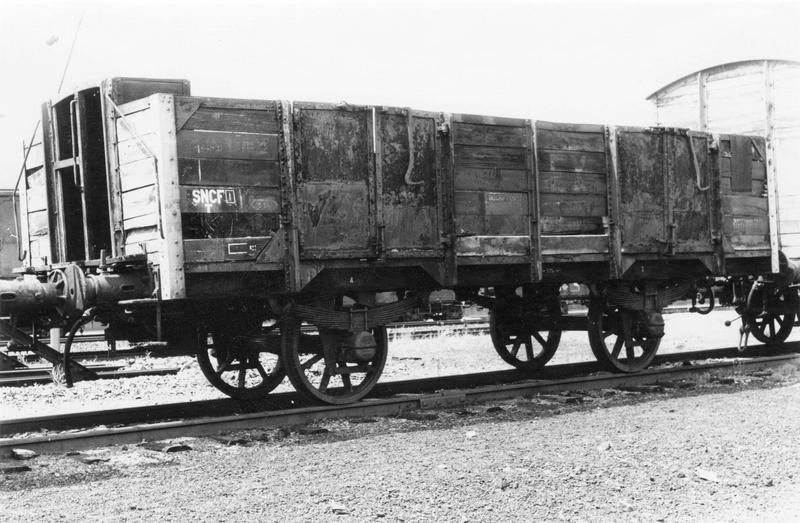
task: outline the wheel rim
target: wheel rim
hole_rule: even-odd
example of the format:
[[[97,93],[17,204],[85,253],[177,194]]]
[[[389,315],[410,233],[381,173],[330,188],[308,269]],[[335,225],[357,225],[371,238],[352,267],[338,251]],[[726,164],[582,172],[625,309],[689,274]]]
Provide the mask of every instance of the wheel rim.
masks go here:
[[[344,336],[340,331],[322,331],[317,334],[301,334],[298,321],[288,320],[284,328],[285,334],[282,338],[282,355],[286,365],[287,374],[298,393],[310,402],[325,404],[344,404],[356,401],[367,395],[378,381],[385,365],[388,351],[388,339],[385,327],[378,327],[371,330],[376,342],[375,354],[369,361],[356,363],[346,361],[341,352],[325,357],[322,345],[322,336]]]
[[[229,396],[241,399],[259,399],[264,397],[277,387],[285,376],[285,370],[279,355],[268,352],[258,352],[251,350],[244,350],[236,344],[236,337],[223,334],[211,334],[212,343],[208,343],[208,336],[203,334],[199,335],[200,349],[197,354],[197,361],[203,373],[212,385]]]
[[[555,353],[560,341],[561,330],[536,330],[528,328],[522,321],[503,321],[502,311],[490,310],[490,334],[494,348],[504,361],[521,370],[531,371],[542,369]],[[554,315],[560,315],[560,308],[556,300],[554,312],[552,304],[548,305],[548,312]]]
[[[634,314],[622,311],[618,306],[606,305],[604,299],[595,298],[591,300],[588,313],[588,329],[590,345],[596,358],[608,371],[629,373],[637,372],[646,368],[654,359],[661,341],[661,337],[651,337],[631,332],[633,347],[628,347],[625,343],[625,336],[626,330],[630,329],[629,322],[623,321],[623,314]]]
[[[787,294],[778,288],[771,288],[767,297],[767,310],[757,314],[747,314],[746,322],[752,335],[759,341],[766,344],[780,344],[787,339],[793,328],[796,313],[785,310],[797,308],[797,298],[792,294]],[[752,301],[763,305],[763,289],[757,291]],[[782,312],[774,312],[775,308]]]

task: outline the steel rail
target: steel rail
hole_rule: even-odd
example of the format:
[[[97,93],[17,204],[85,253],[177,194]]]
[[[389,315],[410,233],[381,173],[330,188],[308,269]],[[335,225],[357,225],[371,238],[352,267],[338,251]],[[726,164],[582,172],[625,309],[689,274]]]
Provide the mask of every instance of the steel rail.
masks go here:
[[[53,381],[50,368],[28,368],[26,369],[18,369],[7,371],[0,371],[0,387],[21,386],[50,383]],[[96,379],[108,379],[129,378],[145,376],[159,376],[175,374],[181,369],[177,367],[137,370],[131,369],[126,371],[122,365],[88,365],[87,368],[96,372]]]
[[[220,415],[209,417],[210,412],[204,408],[215,403],[205,402],[148,407],[165,415],[172,407],[172,415],[176,414],[178,406],[188,416],[207,416],[201,418],[159,422],[145,425],[141,424],[111,429],[98,429],[31,437],[0,440],[0,453],[19,446],[42,452],[58,452],[114,444],[135,443],[145,439],[154,440],[190,436],[202,436],[247,429],[277,427],[311,422],[324,419],[364,416],[389,416],[408,410],[444,407],[484,401],[506,399],[527,394],[586,390],[666,383],[704,373],[732,371],[737,372],[757,370],[789,364],[800,365],[800,353],[783,351],[782,354],[754,358],[712,362],[693,365],[650,369],[636,374],[624,375],[604,373],[593,375],[560,379],[532,379],[529,373],[526,380],[489,384],[469,383],[470,388],[464,388],[464,378],[486,376],[481,374],[389,383],[384,384],[378,395],[394,394],[387,397],[370,399],[344,406],[298,407],[294,393],[274,394],[265,410]],[[0,432],[5,435],[42,429],[54,417],[42,417],[0,421]],[[110,418],[107,411],[100,413],[84,413],[85,418],[106,423],[122,421],[120,417]],[[449,379],[453,388],[432,393],[424,391],[436,390]],[[687,355],[713,351],[701,351],[667,356],[683,356],[683,361],[692,361]],[[141,416],[143,408],[127,409],[128,416],[138,409]],[[418,394],[403,391],[413,385]],[[116,415],[126,414],[126,409],[118,409]],[[223,406],[221,402],[233,400],[219,400],[217,407]],[[574,364],[573,369],[583,364]],[[724,351],[715,350],[717,355]],[[506,375],[518,374],[512,371]]]

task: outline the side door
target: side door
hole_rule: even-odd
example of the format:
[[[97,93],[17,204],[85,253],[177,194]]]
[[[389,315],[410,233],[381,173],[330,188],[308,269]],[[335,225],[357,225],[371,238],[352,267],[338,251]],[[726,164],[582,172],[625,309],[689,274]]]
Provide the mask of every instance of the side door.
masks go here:
[[[379,195],[377,202],[377,223],[379,248],[386,258],[421,257],[437,257],[443,255],[442,244],[441,187],[442,181],[440,176],[441,144],[437,137],[437,118],[435,114],[399,108],[376,108],[376,188]]]
[[[376,253],[375,196],[375,182],[373,152],[373,112],[372,107],[295,102],[293,108],[295,164],[300,225],[300,259],[347,259],[373,257]]]
[[[677,256],[683,254],[703,255],[714,253],[713,236],[713,214],[710,210],[713,187],[711,166],[705,136],[659,129],[618,128],[616,137],[619,166],[620,216],[623,252],[627,255]]]

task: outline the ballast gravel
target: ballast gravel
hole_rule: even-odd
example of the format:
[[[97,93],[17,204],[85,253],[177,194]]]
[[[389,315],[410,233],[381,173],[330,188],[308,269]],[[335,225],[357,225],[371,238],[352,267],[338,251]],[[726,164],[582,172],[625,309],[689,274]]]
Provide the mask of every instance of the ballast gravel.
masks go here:
[[[789,365],[773,371],[702,378],[665,387],[646,387],[531,397],[448,409],[410,412],[400,417],[327,421],[313,425],[166,441],[156,444],[109,447],[67,455],[42,455],[23,460],[0,458],[0,521],[632,521],[800,521],[800,370]],[[178,376],[80,382],[73,390],[44,386],[3,389],[0,395],[5,417],[142,403],[219,397],[189,361]],[[507,368],[494,353],[486,336],[393,343],[385,379],[399,379]],[[683,351],[735,344],[735,330],[717,327],[734,313],[715,312],[709,317],[677,315],[668,318],[668,335],[661,347],[667,351]],[[554,364],[590,359],[584,333],[566,333]]]
[[[73,455],[40,456],[25,462],[30,472],[3,474],[3,521],[76,521],[698,521],[800,521],[800,370],[789,365],[771,372],[733,376],[733,380],[704,378],[677,386],[634,392],[615,389],[533,397],[427,412],[425,416],[338,420],[308,426],[236,433],[214,438],[186,438],[164,445],[109,447]]]

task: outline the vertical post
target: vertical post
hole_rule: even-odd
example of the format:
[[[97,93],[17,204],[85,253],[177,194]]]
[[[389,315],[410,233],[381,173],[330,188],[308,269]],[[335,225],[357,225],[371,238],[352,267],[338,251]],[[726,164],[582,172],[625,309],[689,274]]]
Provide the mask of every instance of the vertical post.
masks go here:
[[[457,270],[455,248],[454,201],[453,181],[454,177],[453,164],[452,115],[443,113],[437,120],[437,138],[435,142],[437,167],[437,203],[439,223],[439,234],[445,262],[445,285],[451,287],[455,286],[457,282]]]
[[[607,190],[608,220],[609,250],[609,258],[610,278],[615,279],[622,278],[621,243],[619,232],[619,184],[617,134],[616,126],[606,126],[606,149],[608,153],[606,186]]]
[[[538,217],[540,207],[539,194],[538,158],[537,145],[537,137],[535,121],[526,120],[526,126],[528,138],[526,145],[528,152],[526,159],[528,167],[526,175],[527,179],[528,199],[530,255],[531,261],[530,274],[531,282],[541,281],[543,275],[541,245],[541,224]]]
[[[707,72],[698,72],[697,79],[699,94],[699,130],[706,131],[708,130],[708,106],[707,77]]]
[[[298,217],[296,213],[295,162],[293,144],[293,107],[289,101],[280,101],[281,133],[281,174],[280,185],[281,189],[282,227],[284,231],[286,247],[284,261],[284,269],[285,291],[294,293],[300,291],[299,267],[299,235],[297,231]]]
[[[184,256],[180,204],[180,193],[177,160],[177,138],[176,134],[174,96],[167,94],[158,94],[151,97],[153,110],[154,126],[158,139],[152,152],[155,154],[160,216],[161,240],[160,261],[159,265],[161,300],[181,299],[186,297],[184,266]]]
[[[101,85],[101,111],[104,116],[102,120],[105,140],[106,163],[107,173],[107,185],[109,193],[109,221],[112,232],[112,257],[117,257],[123,255],[124,237],[124,230],[122,222],[122,196],[118,155],[117,144],[117,121],[119,117],[107,101],[106,96],[113,97],[111,80],[105,80]]]
[[[769,227],[771,254],[771,270],[774,274],[779,272],[779,263],[778,252],[780,248],[779,233],[780,224],[778,220],[779,206],[777,195],[778,191],[775,146],[774,107],[774,84],[770,61],[764,60],[764,94],[766,122],[765,126],[766,144],[766,167],[769,220]]]
[[[383,143],[381,131],[381,124],[382,114],[377,108],[372,107],[372,127],[371,132],[373,152],[372,153],[372,175],[374,179],[375,205],[375,228],[374,233],[376,234],[375,243],[376,255],[382,259],[385,257],[385,239],[384,235],[385,229],[385,220],[383,204],[383,180],[382,157]],[[412,118],[410,111],[408,118]]]

